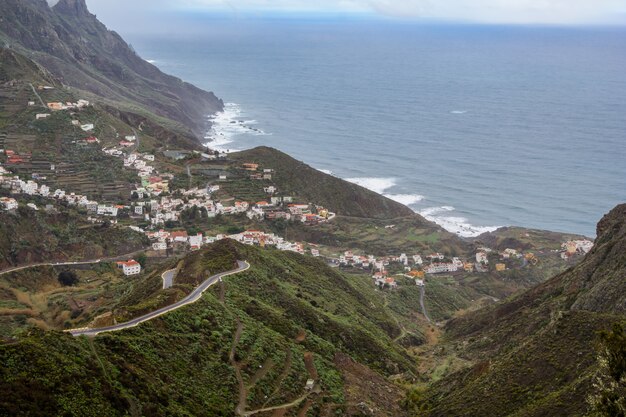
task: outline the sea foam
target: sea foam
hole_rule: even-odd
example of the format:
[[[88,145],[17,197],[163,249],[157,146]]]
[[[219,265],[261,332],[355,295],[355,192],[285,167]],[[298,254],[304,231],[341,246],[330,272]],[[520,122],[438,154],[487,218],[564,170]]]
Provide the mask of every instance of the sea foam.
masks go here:
[[[484,233],[496,231],[500,226],[477,226],[470,224],[467,218],[456,216],[452,216],[448,215],[456,209],[451,206],[442,206],[440,207],[431,207],[418,211],[418,213],[428,220],[433,222],[439,225],[448,231],[462,237],[476,237]]]
[[[252,126],[258,123],[256,120],[245,120],[241,107],[235,103],[226,103],[223,111],[209,116],[209,120],[212,124],[211,128],[205,137],[207,141],[204,145],[210,148],[222,152],[234,152],[239,150],[226,145],[228,145],[234,142],[236,136],[248,134],[257,136],[270,135],[262,130]]]
[[[397,179],[395,178],[359,177],[361,178],[349,178],[345,180],[356,184],[382,195],[395,201],[408,206],[415,204],[421,201],[424,197],[418,194],[398,194],[386,193],[387,190],[397,185]]]

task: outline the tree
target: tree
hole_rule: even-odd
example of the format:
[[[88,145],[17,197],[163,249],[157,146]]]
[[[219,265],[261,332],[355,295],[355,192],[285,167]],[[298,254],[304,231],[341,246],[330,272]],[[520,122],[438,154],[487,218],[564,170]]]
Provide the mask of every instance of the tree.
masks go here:
[[[58,276],[58,281],[64,286],[72,286],[76,285],[79,281],[77,274],[73,271],[65,270],[67,271],[62,271]]]
[[[623,324],[615,323],[611,331],[607,332],[602,332],[600,336],[602,344],[598,360],[599,367],[594,385],[595,391],[588,399],[592,409],[592,415],[596,416],[611,417],[626,417],[626,330]]]
[[[147,262],[147,258],[146,254],[142,252],[143,253],[138,254],[136,258],[136,261],[140,264],[142,268],[145,268]]]

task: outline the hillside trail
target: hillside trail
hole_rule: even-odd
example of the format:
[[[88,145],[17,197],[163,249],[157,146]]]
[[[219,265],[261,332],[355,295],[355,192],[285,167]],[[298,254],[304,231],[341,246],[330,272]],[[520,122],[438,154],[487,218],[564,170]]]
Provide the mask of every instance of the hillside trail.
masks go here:
[[[239,390],[239,397],[238,404],[235,410],[235,413],[240,416],[246,415],[245,412],[248,393],[244,382],[241,373],[240,364],[235,360],[236,352],[236,347],[240,339],[243,332],[244,327],[239,318],[236,319],[237,327],[233,338],[233,342],[229,356],[229,360],[235,371],[236,378],[238,382]]]

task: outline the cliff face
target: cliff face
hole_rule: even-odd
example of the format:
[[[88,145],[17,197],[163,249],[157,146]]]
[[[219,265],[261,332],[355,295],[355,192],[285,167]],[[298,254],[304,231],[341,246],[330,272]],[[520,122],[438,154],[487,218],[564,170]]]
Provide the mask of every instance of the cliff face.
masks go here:
[[[212,93],[204,91],[175,77],[164,74],[157,68],[139,57],[117,33],[110,31],[90,13],[84,0],[61,0],[51,9],[44,0],[3,0],[0,4],[0,36],[4,34],[5,41],[45,67],[65,84],[92,92],[106,98],[140,105],[159,115],[174,120],[191,129],[198,138],[205,133],[205,121],[207,115],[223,109],[223,102]]]

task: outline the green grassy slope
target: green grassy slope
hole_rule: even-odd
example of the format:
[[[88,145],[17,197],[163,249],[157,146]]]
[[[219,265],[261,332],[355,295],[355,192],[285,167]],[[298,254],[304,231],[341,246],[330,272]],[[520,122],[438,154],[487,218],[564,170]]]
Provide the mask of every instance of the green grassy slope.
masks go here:
[[[223,241],[207,249],[213,256],[207,257],[202,250],[185,259],[182,273],[200,273],[203,266],[218,270],[235,259],[247,259],[253,267],[248,271],[225,279],[223,286],[215,285],[199,302],[127,331],[99,336],[92,341],[57,333],[42,333],[34,330],[26,337],[0,345],[0,358],[4,365],[0,373],[0,388],[4,392],[0,404],[0,414],[23,415],[152,415],[232,415],[240,401],[236,370],[240,370],[247,395],[245,409],[249,411],[289,403],[306,394],[304,387],[312,372],[317,373],[321,391],[307,397],[312,402],[309,415],[355,415],[347,409],[358,409],[349,399],[350,386],[341,378],[346,363],[335,356],[342,351],[383,376],[414,371],[414,363],[404,350],[391,340],[401,332],[371,284],[361,277],[346,277],[316,260],[295,254],[242,246],[231,241]],[[395,400],[386,404],[376,404],[382,415],[399,416],[399,388],[386,388]],[[364,393],[358,398],[367,403],[369,394]],[[299,404],[289,410],[294,414],[303,405]]]
[[[275,149],[267,147],[260,147],[231,155],[233,159],[242,163],[247,162],[256,163],[276,171],[273,180],[283,194],[300,196],[317,204],[322,205],[344,216],[379,218],[394,218],[415,215],[412,210],[405,206],[357,185],[319,171]]]
[[[580,264],[511,300],[452,321],[447,326],[448,344],[460,355],[474,362],[473,367],[452,375],[435,384],[430,393],[431,415],[583,415],[586,411],[586,394],[591,388],[593,374],[596,367],[595,354],[599,331],[608,329],[613,323],[624,319],[626,300],[626,205],[620,205],[605,216],[598,225],[598,237],[595,247]]]
[[[0,212],[0,270],[16,265],[69,260],[95,259],[101,257],[129,253],[144,248],[148,243],[144,236],[130,230],[111,226],[89,224],[84,222],[81,217],[70,213],[46,213],[42,211],[36,212],[28,208],[20,207],[16,213]]]

